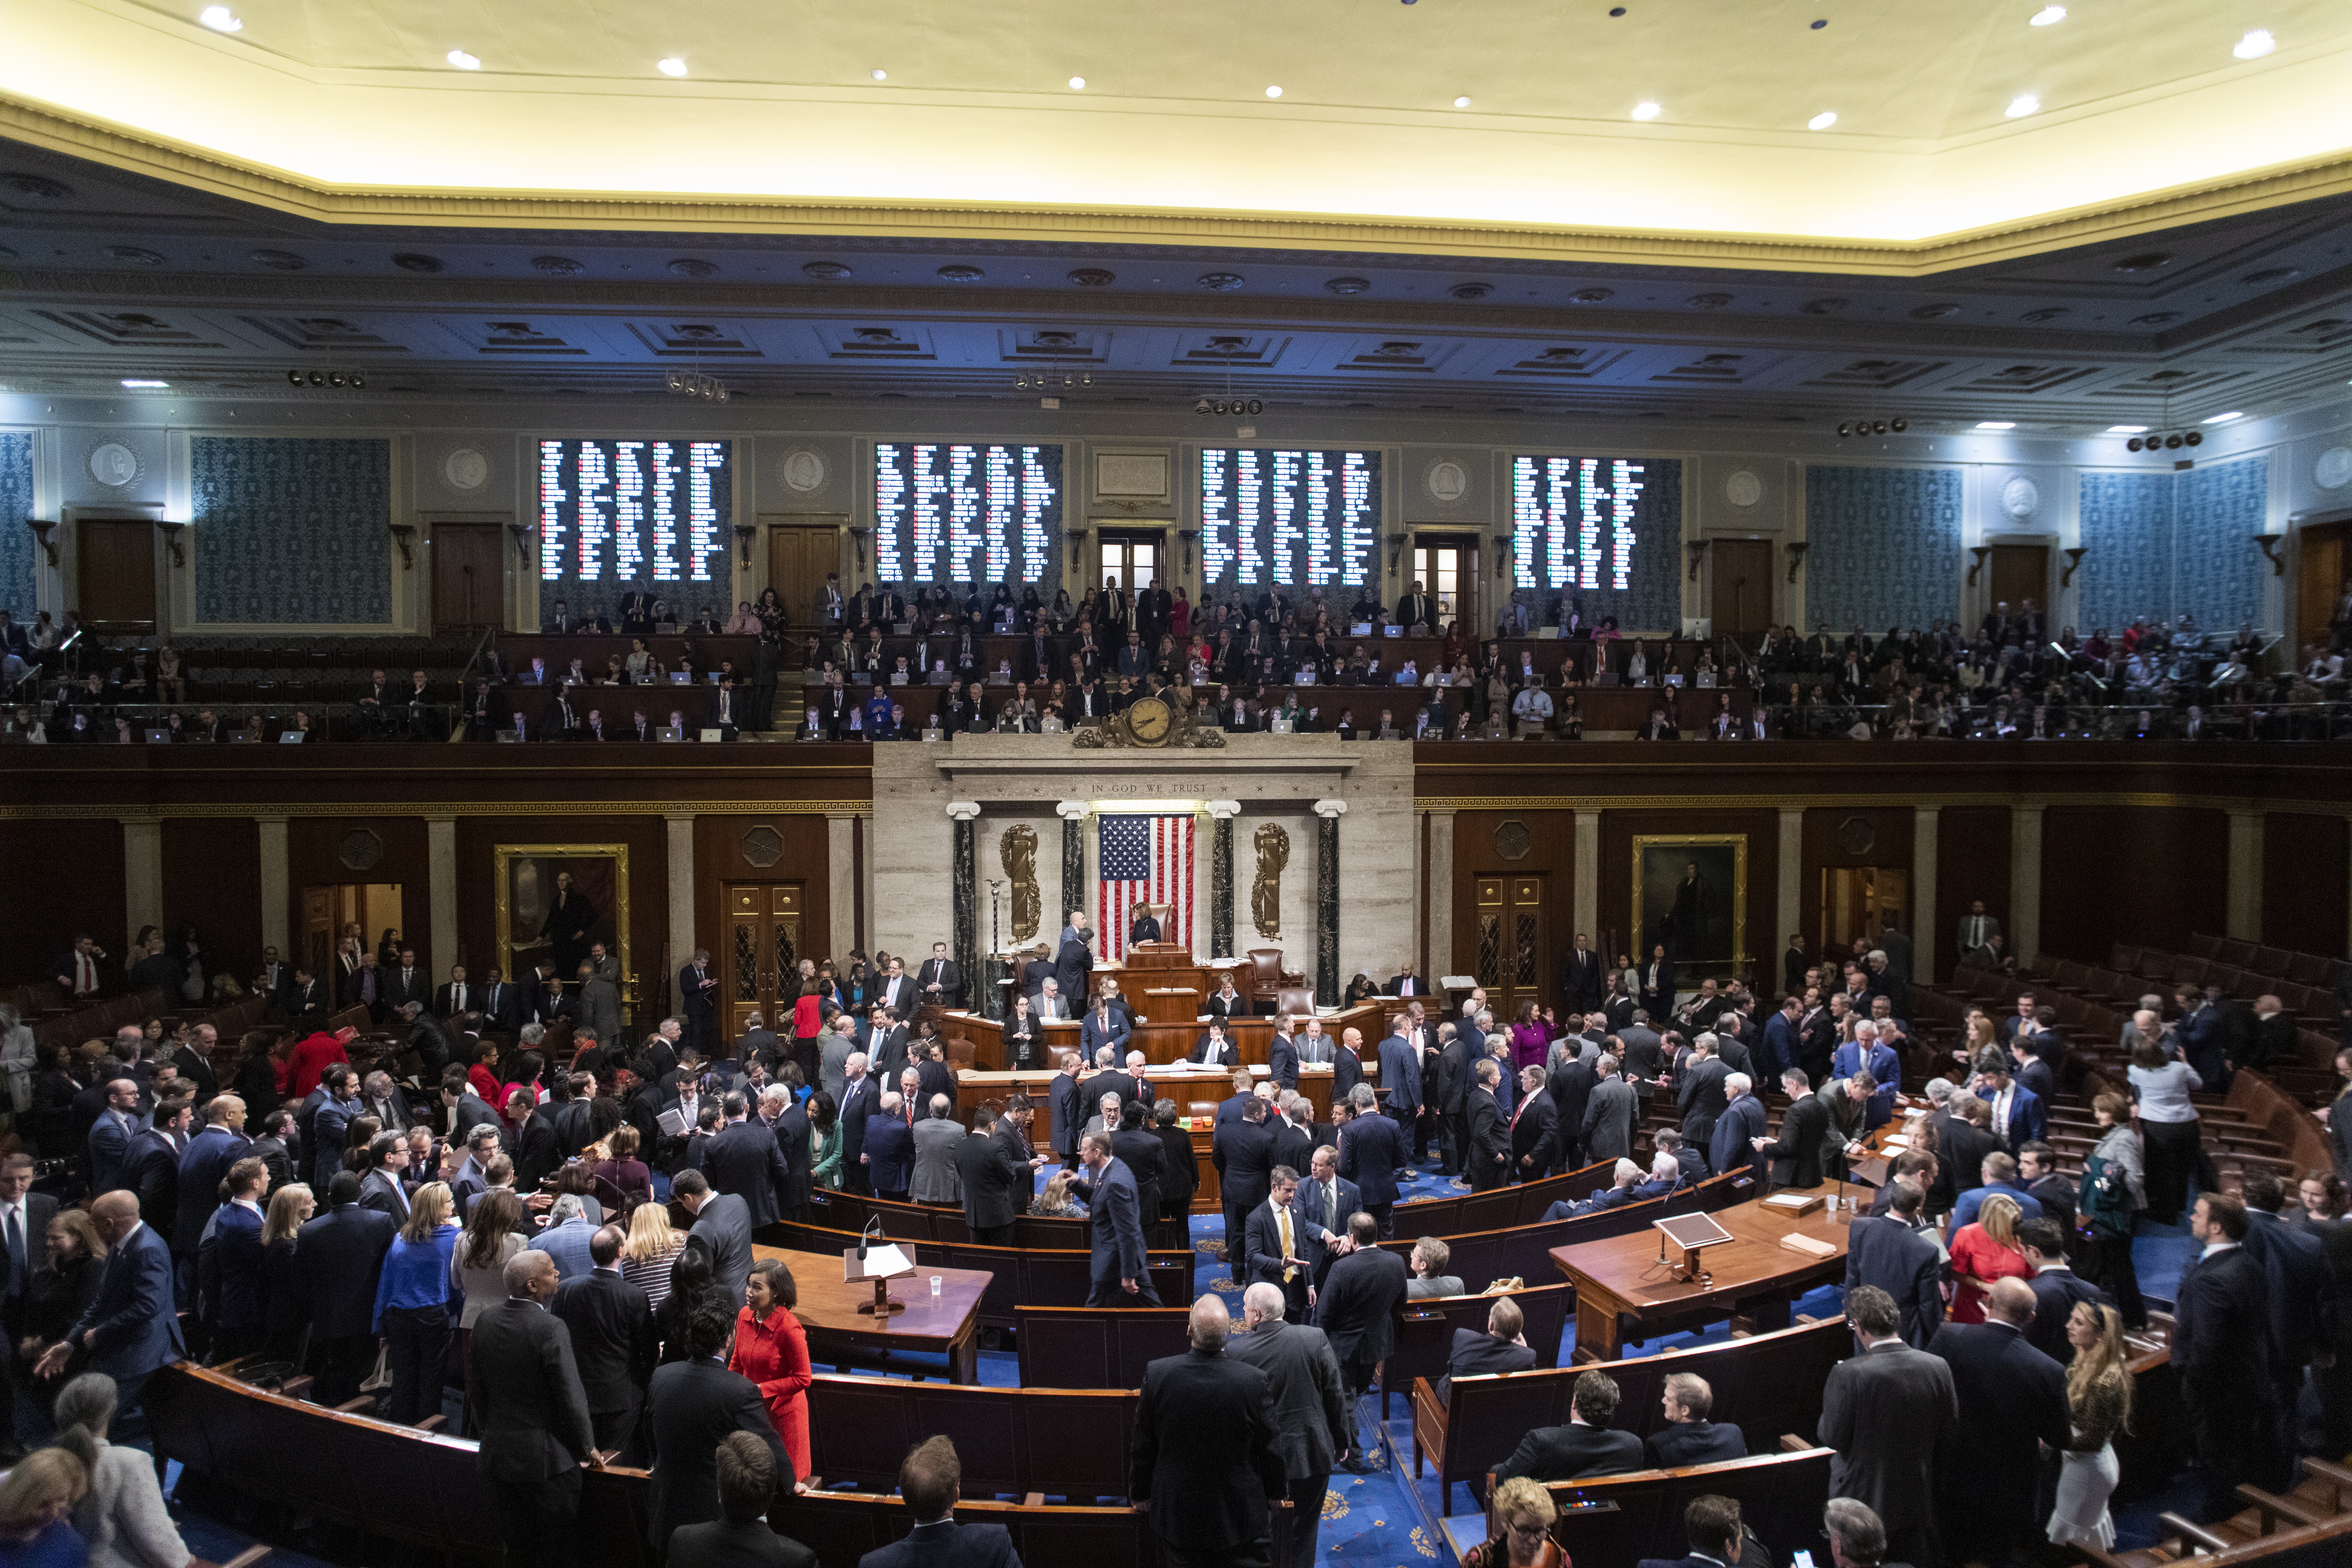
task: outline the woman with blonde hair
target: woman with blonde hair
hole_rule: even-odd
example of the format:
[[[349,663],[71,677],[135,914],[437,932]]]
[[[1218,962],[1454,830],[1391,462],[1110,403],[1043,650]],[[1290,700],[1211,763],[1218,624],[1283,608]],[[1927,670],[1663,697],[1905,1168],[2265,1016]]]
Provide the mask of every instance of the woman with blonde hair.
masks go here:
[[[1070,1173],[1057,1171],[1048,1181],[1030,1212],[1042,1217],[1085,1217],[1086,1209],[1070,1195]]]
[[[411,1200],[408,1215],[383,1261],[375,1299],[373,1331],[386,1337],[392,1386],[387,1418],[396,1426],[409,1426],[439,1408],[455,1309],[461,1313],[465,1299],[451,1272],[459,1227],[450,1220],[451,1196],[447,1184],[434,1181],[419,1188]]]
[[[2047,1525],[2047,1539],[2059,1545],[2094,1546],[2104,1552],[2112,1550],[2116,1536],[2107,1503],[2119,1480],[2119,1465],[2112,1445],[2116,1432],[2129,1432],[2134,1384],[2127,1363],[2120,1315],[2116,1309],[2084,1300],[2076,1303],[2066,1325],[2066,1336],[2074,1352],[2066,1374],[2072,1438],[2063,1451],[2054,1508]]]
[[[631,1214],[621,1254],[621,1271],[624,1280],[644,1290],[650,1308],[658,1308],[671,1289],[672,1271],[677,1258],[684,1248],[688,1237],[670,1225],[666,1205],[648,1202],[638,1205]]]
[[[7,1562],[39,1568],[76,1568],[89,1561],[86,1548],[68,1520],[69,1513],[89,1490],[89,1468],[76,1454],[63,1447],[42,1447],[18,1460],[0,1481],[0,1552]]]
[[[1491,1504],[1491,1515],[1500,1531],[1469,1552],[1463,1568],[1570,1568],[1570,1557],[1549,1533],[1559,1511],[1546,1488],[1527,1477],[1514,1477],[1497,1485]]]
[[[2016,1233],[2023,1211],[2015,1199],[2003,1193],[1986,1197],[1975,1221],[1960,1228],[1950,1242],[1950,1268],[1958,1289],[1949,1311],[1949,1321],[1978,1324],[1984,1321],[1983,1301],[1995,1283],[2007,1277],[2031,1280],[2035,1270],[2025,1258]]]
[[[270,1360],[294,1360],[309,1317],[308,1290],[298,1271],[299,1236],[301,1226],[312,1217],[316,1207],[313,1192],[306,1183],[289,1183],[269,1195],[262,1234],[266,1290],[264,1355]]]

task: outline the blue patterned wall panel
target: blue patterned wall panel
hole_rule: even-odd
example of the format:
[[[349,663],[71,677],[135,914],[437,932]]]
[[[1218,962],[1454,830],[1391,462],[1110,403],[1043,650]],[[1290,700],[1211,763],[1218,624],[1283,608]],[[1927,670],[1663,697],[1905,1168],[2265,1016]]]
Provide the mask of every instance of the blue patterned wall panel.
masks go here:
[[[2233,629],[2242,622],[2262,623],[2265,578],[2272,570],[2250,537],[2265,531],[2270,468],[2267,457],[2260,456],[2177,474],[2171,614],[2192,613],[2206,630]]]
[[[196,542],[196,619],[203,624],[386,624],[392,619],[389,525],[391,518],[391,443],[383,440],[199,437],[191,442],[192,519]]]
[[[23,526],[23,520],[32,516],[34,491],[33,437],[30,432],[0,432],[0,608],[7,609],[20,625],[30,625],[35,615],[37,585],[35,558],[40,544],[32,531]]]
[[[2134,620],[2166,616],[2170,601],[2174,489],[2171,473],[2137,474],[2085,472],[2080,479],[2080,543],[2087,552],[2079,570],[2076,627],[2084,637],[2101,627],[2118,634]]]
[[[1891,626],[1920,628],[1958,616],[1961,559],[1962,474],[1957,469],[1867,467],[1813,467],[1806,468],[1807,573],[1806,631],[1824,618],[1839,634],[1857,626],[1876,636]]]

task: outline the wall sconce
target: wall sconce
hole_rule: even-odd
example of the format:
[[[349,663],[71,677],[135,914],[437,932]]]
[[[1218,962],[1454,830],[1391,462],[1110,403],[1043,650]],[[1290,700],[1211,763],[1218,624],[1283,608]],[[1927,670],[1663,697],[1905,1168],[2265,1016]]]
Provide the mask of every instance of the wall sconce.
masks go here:
[[[1066,533],[1071,551],[1071,568],[1075,571],[1082,565],[1084,557],[1084,543],[1090,531],[1085,527],[1066,528]]]
[[[1790,542],[1784,544],[1784,550],[1788,557],[1787,584],[1792,586],[1809,549],[1808,542]]]
[[[1494,539],[1496,550],[1496,575],[1498,582],[1507,578],[1511,556],[1513,535],[1506,532],[1495,534]]]
[[[2062,591],[2068,587],[2084,555],[2088,553],[2088,547],[2064,548],[2061,552],[2066,559],[2066,563],[2062,572],[2060,585]]]
[[[1973,587],[1977,584],[1983,568],[1991,552],[1991,546],[1978,546],[1969,548],[1969,552],[1973,559],[1973,563],[1967,574],[1965,582],[1967,586]]]
[[[36,533],[46,553],[48,565],[54,569],[59,566],[59,558],[54,537],[58,522],[26,517],[24,523]]]
[[[1686,543],[1685,547],[1688,565],[1687,581],[1697,582],[1700,566],[1706,557],[1711,540],[1702,539]]]
[[[1178,535],[1183,545],[1181,570],[1188,573],[1193,568],[1194,545],[1199,536],[1199,529],[1179,529]]]
[[[2281,536],[2265,533],[2259,533],[2250,536],[2273,567],[2273,576],[2283,576],[2286,561],[2277,552]]]
[[[414,525],[400,523],[389,524],[389,531],[398,546],[404,570],[413,570],[413,559],[412,543],[415,530]]]
[[[506,525],[517,550],[519,561],[527,565],[531,562],[531,542],[533,531],[530,525],[511,522]]]
[[[1400,531],[1388,534],[1388,542],[1390,548],[1389,571],[1392,574],[1398,571],[1403,551],[1410,539],[1410,534]]]
[[[870,529],[862,526],[851,525],[848,531],[855,543],[857,569],[863,571],[866,564],[866,549]]]
[[[167,521],[159,521],[156,526],[164,535],[173,567],[185,568],[186,559],[179,537],[187,525],[184,522]]]
[[[739,548],[739,558],[741,564],[748,569],[751,558],[751,546],[757,529],[749,526],[736,525],[734,531]]]

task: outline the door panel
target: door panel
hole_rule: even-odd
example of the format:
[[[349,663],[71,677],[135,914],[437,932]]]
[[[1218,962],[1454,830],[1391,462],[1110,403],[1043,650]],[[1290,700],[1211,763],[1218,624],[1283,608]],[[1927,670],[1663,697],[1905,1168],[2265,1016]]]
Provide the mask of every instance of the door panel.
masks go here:
[[[1545,876],[1496,874],[1477,876],[1475,884],[1474,957],[1470,971],[1487,993],[1498,1021],[1512,1017],[1520,1001],[1544,1002],[1541,977],[1550,970],[1544,911]]]
[[[1436,600],[1440,628],[1457,619],[1476,626],[1477,557],[1475,534],[1425,532],[1414,536],[1412,567],[1406,582],[1419,581]]]
[[[835,524],[776,524],[769,527],[769,581],[785,607],[793,626],[807,627],[818,625],[816,605],[826,574],[838,571],[839,534]],[[732,603],[725,605],[726,614],[733,614]]]
[[[2016,612],[2029,600],[2044,614],[2045,628],[2054,633],[2055,627],[2047,627],[2049,567],[2050,551],[2048,545],[2000,544],[1993,545],[1990,562],[1990,604],[2006,603]]]
[[[1716,539],[1710,542],[1710,615],[1713,631],[1718,635],[1760,635],[1773,620],[1773,543],[1768,540]]]
[[[504,623],[504,553],[500,524],[440,522],[434,524],[431,542],[433,619],[437,629],[497,626]]]
[[[2283,661],[2299,666],[2305,662],[2302,651],[2309,643],[2326,641],[2332,618],[2347,576],[2345,542],[2352,523],[2305,525],[2297,534],[2294,565],[2296,582],[2294,619],[2289,645],[2282,650]]]
[[[744,1033],[751,1013],[760,1012],[771,1028],[789,1037],[791,1006],[798,995],[797,965],[803,947],[802,926],[804,884],[797,883],[737,883],[727,886],[728,929],[722,956],[722,993],[727,1002],[724,1016],[729,1040]]]
[[[83,619],[95,625],[153,626],[156,616],[155,580],[155,526],[152,521],[83,519],[79,525],[77,568],[79,610]]]

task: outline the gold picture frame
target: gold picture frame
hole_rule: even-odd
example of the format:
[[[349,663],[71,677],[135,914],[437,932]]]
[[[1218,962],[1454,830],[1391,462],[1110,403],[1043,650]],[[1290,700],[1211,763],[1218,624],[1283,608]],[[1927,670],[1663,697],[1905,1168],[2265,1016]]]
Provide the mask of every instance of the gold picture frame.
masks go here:
[[[631,969],[628,846],[617,843],[595,844],[517,844],[494,846],[494,921],[501,969],[510,980],[520,980],[516,966],[547,960],[556,964],[558,979],[568,986],[577,981],[576,966],[556,963],[557,950],[542,934],[558,873],[570,872],[573,885],[595,913],[578,946],[583,952],[591,941],[604,940],[617,965],[625,994]]]
[[[1677,979],[1727,978],[1747,973],[1750,961],[1746,941],[1748,904],[1748,836],[1744,834],[1640,835],[1633,838],[1631,936],[1635,964],[1644,963],[1654,943],[1665,936]],[[1695,941],[1656,929],[1660,921],[1672,921],[1679,903],[1675,886],[1685,878],[1687,864],[1696,858],[1700,867],[1700,932]],[[1727,907],[1719,913],[1706,907],[1728,881]]]

